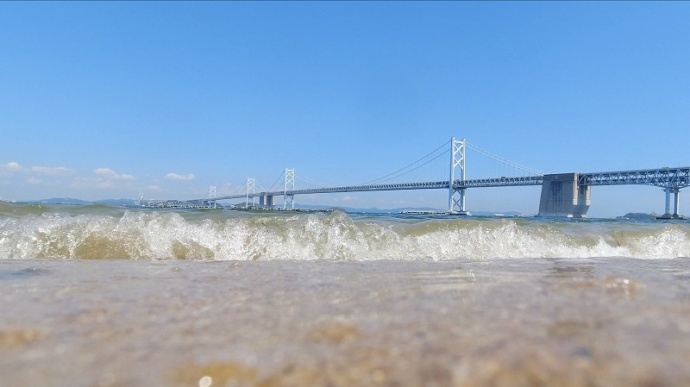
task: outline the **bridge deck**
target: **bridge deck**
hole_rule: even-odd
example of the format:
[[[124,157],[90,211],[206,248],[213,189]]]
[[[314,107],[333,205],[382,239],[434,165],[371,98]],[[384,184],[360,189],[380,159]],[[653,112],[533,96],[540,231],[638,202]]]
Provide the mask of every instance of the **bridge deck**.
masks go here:
[[[635,184],[674,188],[678,189],[690,186],[690,166],[680,168],[663,168],[639,170],[587,173],[578,173],[578,185],[631,185]],[[449,189],[449,181],[436,181],[434,182],[423,182],[390,184],[356,185],[280,191],[261,192],[223,196],[212,199],[197,199],[197,201],[214,201],[267,196],[298,195],[374,191],[420,190],[431,189]],[[506,177],[464,180],[456,180],[453,184],[454,189],[517,186],[534,186],[543,184],[543,176],[525,176],[521,177]]]
[[[283,191],[261,192],[245,194],[241,194],[218,197],[214,200],[224,200],[244,198],[248,197],[251,198],[263,196],[299,195],[312,194],[353,192],[370,191],[424,190],[425,189],[449,189],[449,181],[437,181],[433,182],[399,183],[393,184],[357,185],[294,190]],[[482,179],[464,180],[456,180],[453,185],[455,189],[468,188],[511,186],[542,185],[543,176],[529,176],[527,177],[506,177]]]
[[[619,171],[579,174],[578,182],[581,185],[650,185],[662,187],[681,188],[690,186],[690,167],[683,167],[679,168],[662,168],[642,170]]]

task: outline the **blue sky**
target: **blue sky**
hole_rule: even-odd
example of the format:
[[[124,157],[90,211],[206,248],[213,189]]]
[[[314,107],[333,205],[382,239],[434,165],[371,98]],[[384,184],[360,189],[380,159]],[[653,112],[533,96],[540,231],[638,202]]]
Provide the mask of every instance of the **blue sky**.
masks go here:
[[[117,198],[193,198],[206,196],[209,185],[217,185],[219,194],[234,192],[251,176],[267,189],[287,166],[295,168],[298,176],[332,185],[365,182],[399,169],[456,136],[504,158],[544,172],[584,172],[690,165],[690,3],[508,2],[385,2],[263,3],[208,2],[2,3],[0,14],[0,199],[19,200],[66,196],[88,199]],[[590,216],[614,216],[630,211],[663,212],[663,192],[654,187],[594,187]],[[447,192],[365,193],[297,197],[296,202],[368,207],[445,206]],[[539,187],[525,188],[469,190],[467,201],[470,210],[537,212]],[[484,162],[468,155],[468,178],[480,177]],[[447,174],[440,165],[430,180]]]

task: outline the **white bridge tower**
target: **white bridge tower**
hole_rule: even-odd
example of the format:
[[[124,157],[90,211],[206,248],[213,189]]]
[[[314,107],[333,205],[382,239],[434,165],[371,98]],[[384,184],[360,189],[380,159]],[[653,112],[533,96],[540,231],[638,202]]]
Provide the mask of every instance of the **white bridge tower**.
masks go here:
[[[246,200],[245,207],[249,207],[249,195],[255,193],[256,182],[254,178],[247,178],[246,185]],[[255,197],[252,197],[252,207],[255,203]]]
[[[295,171],[294,168],[290,169],[286,168],[284,174],[284,194],[283,209],[287,209],[288,205],[290,206],[290,209],[294,209],[294,195],[287,194],[288,191],[295,191],[295,179],[294,175]]]
[[[215,199],[217,196],[217,187],[212,185],[212,186],[209,187],[209,193],[208,195],[209,199]],[[213,204],[214,208],[217,208],[217,201],[213,200]]]
[[[465,194],[466,188],[459,188],[453,187],[456,179],[464,182],[466,179],[466,156],[465,158],[466,143],[465,139],[461,140],[457,140],[452,136],[451,141],[450,174],[449,185],[449,212],[457,214],[467,214],[465,206]],[[459,174],[456,174],[456,169],[459,169]]]

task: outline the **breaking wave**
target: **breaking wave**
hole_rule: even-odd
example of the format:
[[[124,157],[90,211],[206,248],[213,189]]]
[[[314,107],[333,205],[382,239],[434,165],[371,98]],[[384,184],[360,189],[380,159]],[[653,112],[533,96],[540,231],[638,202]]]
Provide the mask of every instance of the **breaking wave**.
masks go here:
[[[621,221],[579,221],[514,218],[506,219],[461,218],[449,219],[404,219],[387,216],[353,216],[337,211],[331,214],[249,214],[232,211],[206,211],[186,212],[129,210],[104,206],[88,206],[52,209],[38,206],[12,206],[3,204],[0,210],[0,259],[42,258],[97,259],[179,259],[224,260],[430,260],[516,258],[575,258],[598,257],[671,258],[690,256],[690,226],[685,223],[636,223]]]

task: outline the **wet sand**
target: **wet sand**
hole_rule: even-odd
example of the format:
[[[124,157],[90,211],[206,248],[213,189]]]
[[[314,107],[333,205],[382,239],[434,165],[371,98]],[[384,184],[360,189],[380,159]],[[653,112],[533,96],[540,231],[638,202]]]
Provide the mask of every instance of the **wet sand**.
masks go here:
[[[591,259],[536,259],[434,262],[233,261],[1,260],[0,267],[0,372],[3,386],[128,386],[161,385],[186,386],[342,386],[363,385],[418,386],[690,386],[690,259],[648,260],[617,258]]]

